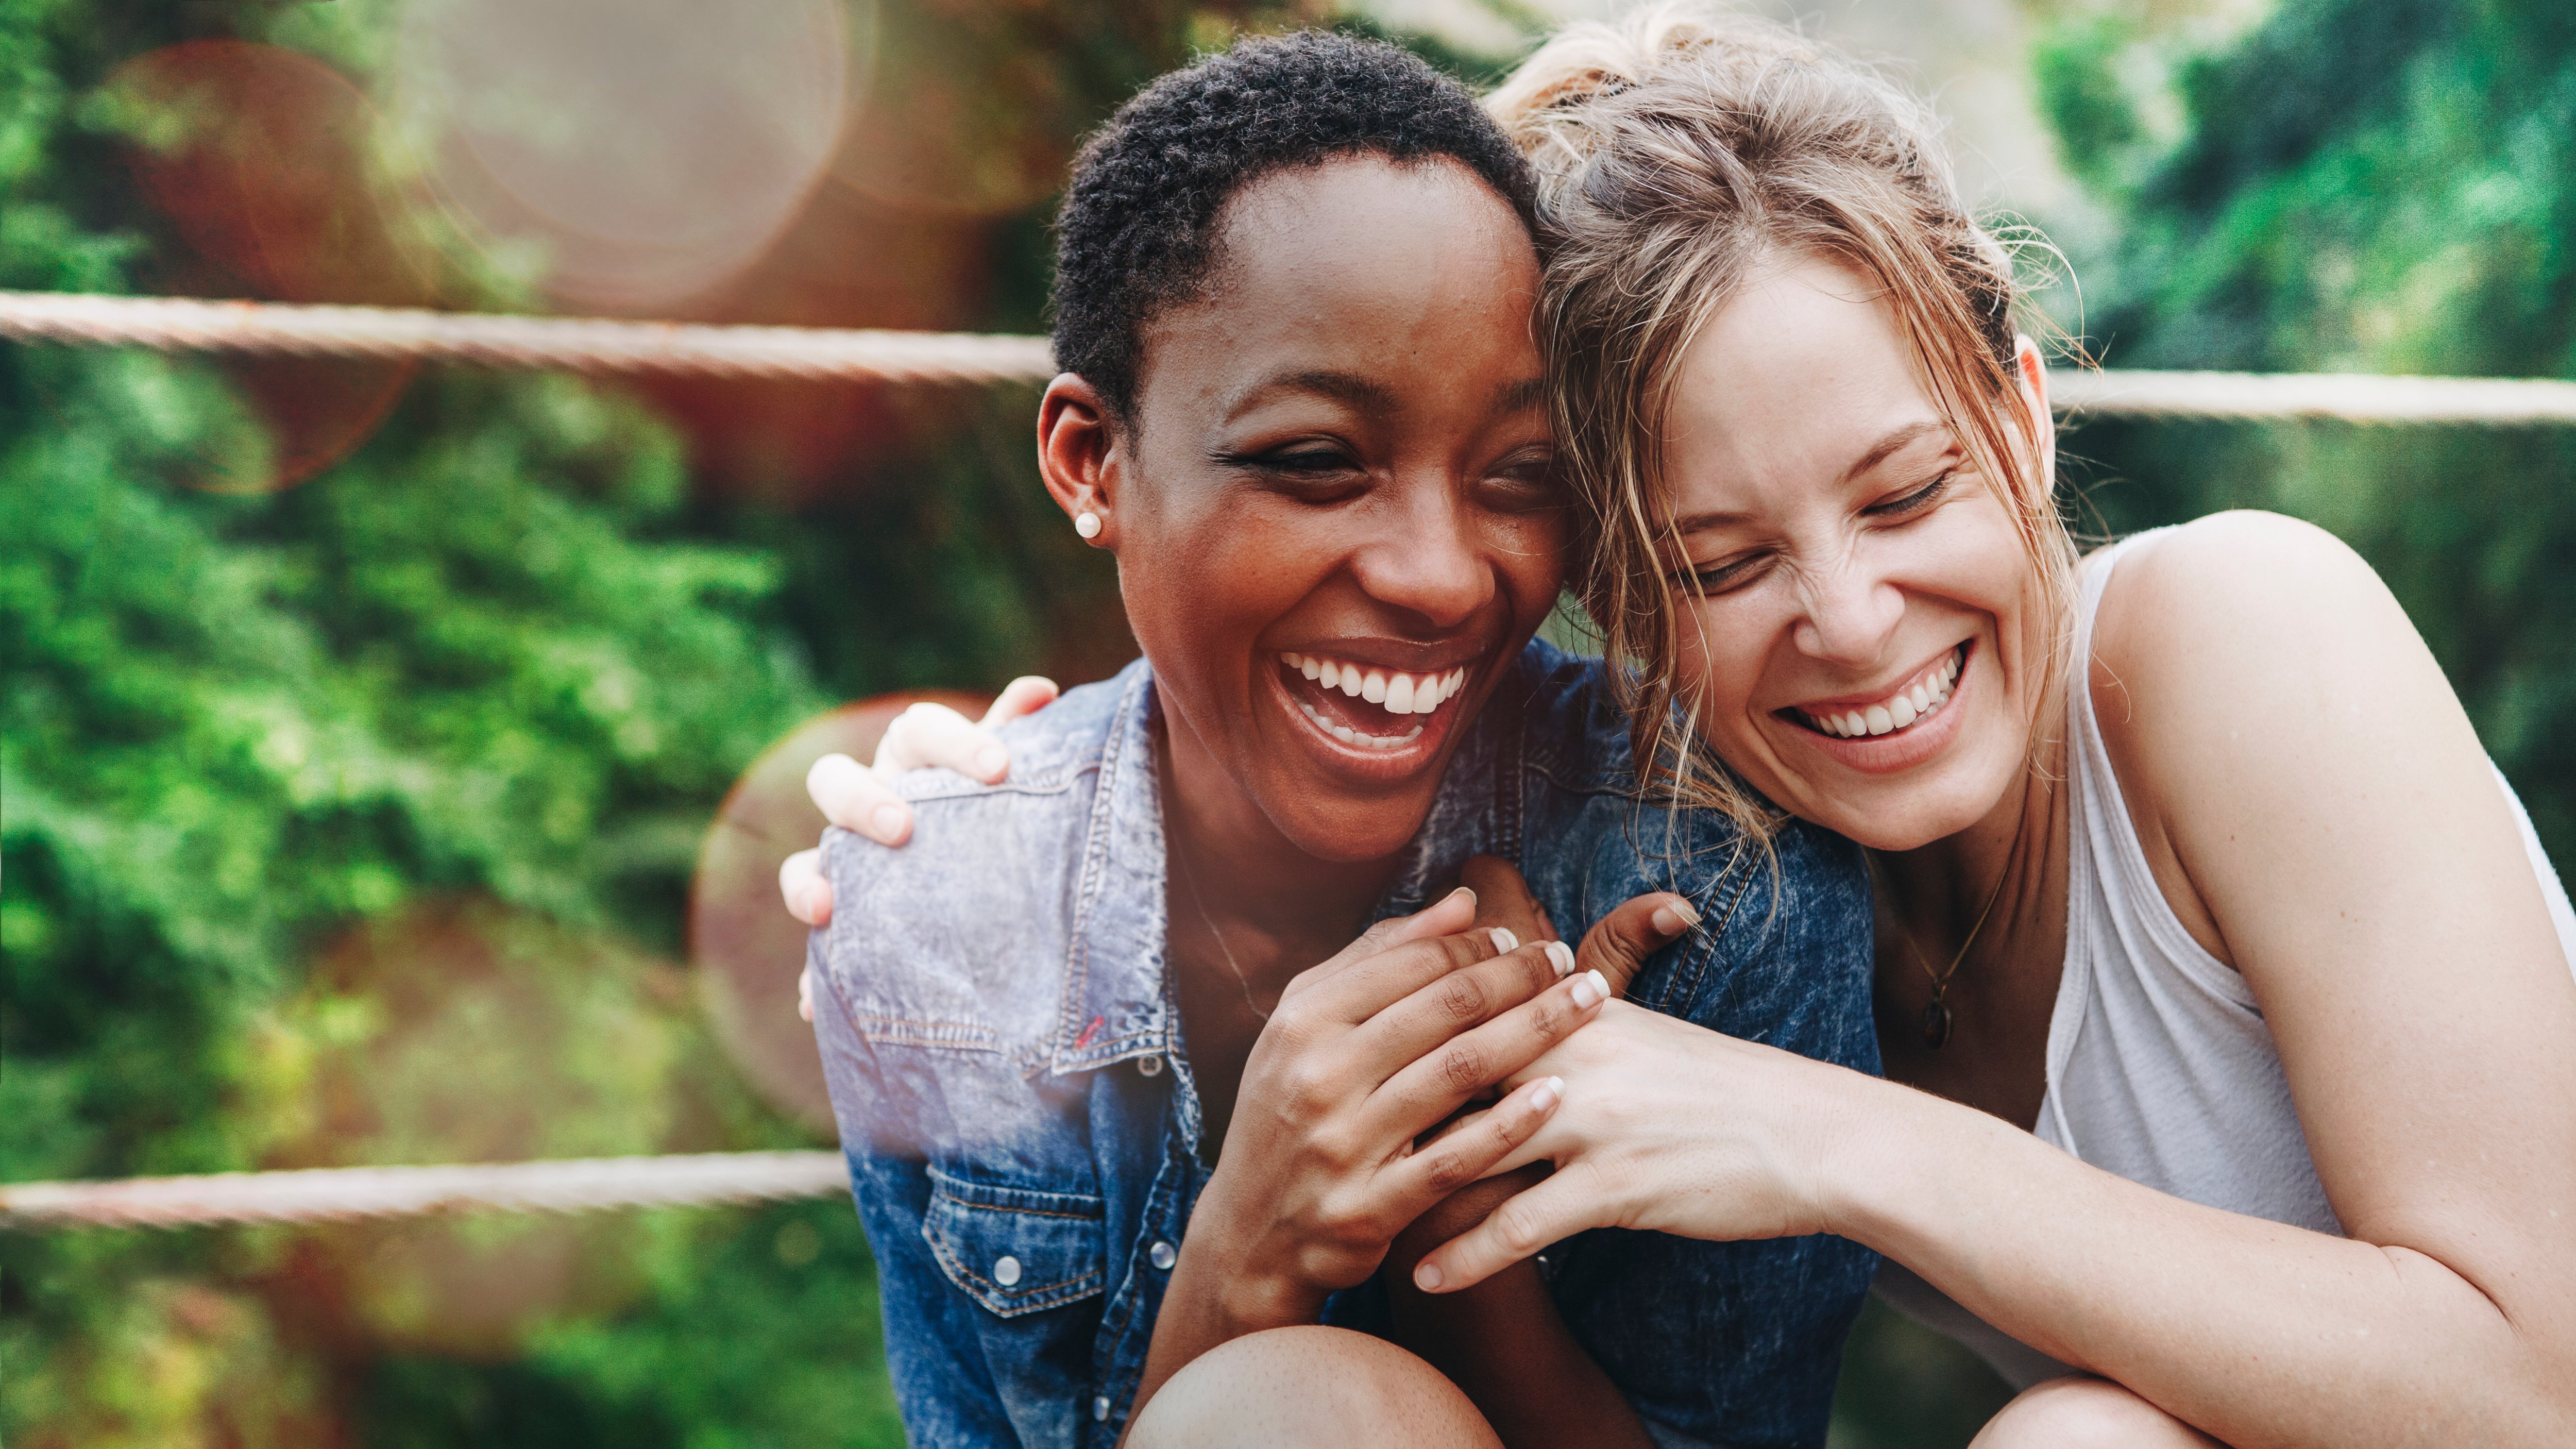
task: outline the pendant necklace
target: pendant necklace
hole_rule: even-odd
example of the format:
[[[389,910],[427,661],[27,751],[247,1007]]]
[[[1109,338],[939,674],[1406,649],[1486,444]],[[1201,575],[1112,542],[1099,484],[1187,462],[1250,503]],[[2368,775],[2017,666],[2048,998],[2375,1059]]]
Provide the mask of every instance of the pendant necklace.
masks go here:
[[[1968,935],[1945,969],[1936,974],[1921,953],[1910,928],[1900,917],[1897,926],[1910,954],[1931,981],[1934,992],[1921,1015],[1922,1038],[1926,1048],[1940,1050],[1951,1037],[1955,1018],[1945,999],[1947,988],[1977,938],[1999,899],[2004,884],[2011,874],[2012,855],[2018,853],[2018,836],[2014,852],[2009,853],[1995,885]]]
[[[1219,947],[1222,957],[1237,981],[1246,1008],[1265,1024],[1271,1019],[1271,1013],[1260,1008],[1256,1003],[1246,974],[1235,959],[1225,938],[1205,907],[1195,882],[1194,873],[1175,855],[1171,861],[1178,870],[1185,888],[1200,919]]]

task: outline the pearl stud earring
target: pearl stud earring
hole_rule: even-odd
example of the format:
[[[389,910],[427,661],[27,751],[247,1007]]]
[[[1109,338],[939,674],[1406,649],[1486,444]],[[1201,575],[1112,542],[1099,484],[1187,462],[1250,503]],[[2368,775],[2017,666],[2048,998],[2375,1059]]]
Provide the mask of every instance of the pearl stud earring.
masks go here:
[[[1101,532],[1103,525],[1099,515],[1085,509],[1075,515],[1074,524],[1077,534],[1085,540],[1096,538]]]

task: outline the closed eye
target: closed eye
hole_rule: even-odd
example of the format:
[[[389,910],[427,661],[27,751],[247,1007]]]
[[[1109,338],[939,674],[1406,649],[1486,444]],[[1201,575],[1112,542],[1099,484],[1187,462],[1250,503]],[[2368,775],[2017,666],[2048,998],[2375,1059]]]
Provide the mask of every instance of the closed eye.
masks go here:
[[[1957,468],[1951,467],[1921,486],[1898,497],[1868,506],[1862,510],[1864,514],[1876,517],[1902,518],[1924,511],[1944,496],[1957,476]]]
[[[1768,553],[1755,553],[1678,572],[1671,577],[1674,587],[1692,586],[1698,594],[1711,596],[1727,592],[1753,582],[1765,572],[1775,556]]]
[[[1365,477],[1366,467],[1346,450],[1309,444],[1251,453],[1217,452],[1211,458],[1219,466],[1249,475],[1283,493],[1311,502],[1329,502],[1345,495]]]

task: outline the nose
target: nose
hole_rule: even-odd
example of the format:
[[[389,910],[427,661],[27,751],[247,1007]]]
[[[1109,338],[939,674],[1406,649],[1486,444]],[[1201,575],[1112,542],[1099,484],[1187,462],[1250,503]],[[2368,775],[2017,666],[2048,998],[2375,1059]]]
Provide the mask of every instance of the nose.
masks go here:
[[[1869,567],[1865,557],[1847,553],[1827,567],[1802,572],[1804,614],[1793,629],[1793,642],[1803,654],[1833,663],[1864,667],[1879,662],[1905,609],[1903,593],[1878,570]]]
[[[1459,489],[1446,486],[1418,486],[1407,489],[1408,505],[1384,512],[1372,538],[1356,555],[1353,566],[1360,587],[1371,599],[1408,613],[1419,626],[1431,630],[1453,629],[1469,621],[1494,598],[1498,585]]]

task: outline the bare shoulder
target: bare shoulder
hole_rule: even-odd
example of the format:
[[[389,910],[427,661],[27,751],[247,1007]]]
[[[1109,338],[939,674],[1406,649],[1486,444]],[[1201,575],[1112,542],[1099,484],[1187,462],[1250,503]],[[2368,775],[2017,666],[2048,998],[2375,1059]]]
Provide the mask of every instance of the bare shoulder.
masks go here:
[[[2342,710],[2400,689],[2436,685],[2447,702],[2448,687],[2401,606],[2365,560],[2335,536],[2308,523],[2268,512],[2218,513],[2176,528],[2123,552],[2099,608],[2088,680],[2107,740],[2142,726],[2196,743],[2205,726],[2222,726],[2241,740],[2242,726],[2259,721],[2281,726],[2279,734],[2307,734],[2327,722],[2315,712],[2328,706]]]

